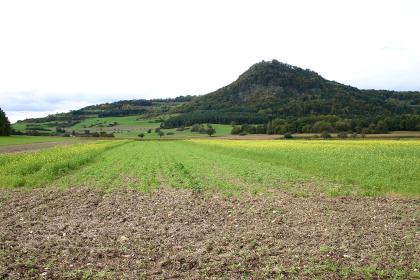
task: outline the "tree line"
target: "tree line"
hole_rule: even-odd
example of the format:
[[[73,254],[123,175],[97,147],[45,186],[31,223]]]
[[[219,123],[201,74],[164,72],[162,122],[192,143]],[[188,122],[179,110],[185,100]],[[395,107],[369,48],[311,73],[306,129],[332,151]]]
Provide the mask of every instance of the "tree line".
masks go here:
[[[0,108],[0,136],[9,136],[11,133],[11,127],[10,122],[7,117],[4,111]]]
[[[172,128],[190,126],[194,124],[207,123],[229,124],[233,123],[237,123],[241,124],[246,123],[264,123],[270,120],[268,117],[257,113],[247,112],[235,112],[213,111],[197,111],[191,113],[174,116],[162,122],[161,127],[164,128]]]
[[[277,118],[263,124],[248,124],[234,125],[232,129],[232,134],[241,134],[245,133],[250,134],[275,134],[298,133],[346,132],[353,133],[385,133],[389,131],[397,131],[401,130],[410,131],[420,131],[420,115],[412,115],[408,114],[406,115],[389,116],[384,118],[366,119],[361,118],[357,119],[346,119],[340,118],[334,115],[330,115],[316,116],[292,119]]]

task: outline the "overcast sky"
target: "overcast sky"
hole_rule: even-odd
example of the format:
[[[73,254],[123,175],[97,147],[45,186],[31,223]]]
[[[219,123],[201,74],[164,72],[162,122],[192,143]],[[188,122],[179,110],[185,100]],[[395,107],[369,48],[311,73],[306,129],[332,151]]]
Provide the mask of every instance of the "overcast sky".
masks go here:
[[[363,88],[406,90],[420,90],[420,1],[414,0],[310,1],[272,1],[192,0],[108,1],[102,0],[38,1],[1,0],[0,5],[0,107],[4,109],[12,121],[80,108],[86,105],[123,99],[172,97],[189,94],[205,94],[230,83],[257,61],[274,59],[304,68],[310,68],[328,79]]]

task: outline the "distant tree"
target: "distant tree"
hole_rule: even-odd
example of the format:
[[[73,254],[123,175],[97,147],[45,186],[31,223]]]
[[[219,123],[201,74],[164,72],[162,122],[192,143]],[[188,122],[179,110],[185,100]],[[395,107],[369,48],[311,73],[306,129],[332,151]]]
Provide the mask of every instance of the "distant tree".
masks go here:
[[[316,121],[312,128],[313,133],[314,132],[330,132],[331,130],[331,123],[326,121]]]
[[[255,134],[256,132],[256,127],[254,125],[244,124],[243,126],[242,124],[241,131],[244,132],[251,134]]]
[[[365,138],[367,133],[370,131],[366,128],[362,128],[364,129],[361,129],[361,133],[360,134],[362,138]]]
[[[216,131],[213,127],[209,127],[206,131],[206,133],[210,136],[211,136],[216,133]]]
[[[158,127],[156,129],[155,127],[155,132],[158,133],[162,130],[160,129],[162,128]]]
[[[337,137],[343,139],[348,138],[348,136],[347,132],[339,132],[337,135]]]
[[[308,133],[312,132],[312,125],[308,124],[304,124],[306,125],[303,125],[302,130],[301,128],[302,133]]]
[[[255,131],[257,134],[264,134],[266,133],[266,129],[267,129],[265,124],[261,125],[257,125]]]
[[[330,133],[327,131],[323,131],[321,134],[321,138],[328,139],[332,137]]]
[[[144,133],[140,133],[139,135],[138,133],[138,138],[139,136],[142,140],[145,135]]]
[[[158,133],[159,137],[161,137],[165,135],[165,133],[163,131],[159,130]]]
[[[293,137],[292,133],[288,132],[284,134],[284,139],[292,139]]]
[[[337,121],[334,125],[338,132],[339,131],[349,131],[351,128],[351,121],[349,120],[343,120],[341,121]]]
[[[11,128],[10,123],[4,111],[0,108],[0,136],[9,136],[11,132]]]
[[[271,120],[269,123],[268,121],[266,132],[266,134],[274,134],[272,123]]]
[[[147,131],[147,133],[151,133],[152,131],[153,130],[149,128]]]
[[[242,131],[241,126],[236,126],[236,125],[232,127],[231,134],[236,135],[241,133]]]
[[[378,122],[375,127],[375,132],[378,133],[387,132],[388,130],[388,126],[385,121],[381,120],[379,121]]]
[[[201,127],[199,124],[193,124],[191,127],[190,131],[193,132],[199,132]]]

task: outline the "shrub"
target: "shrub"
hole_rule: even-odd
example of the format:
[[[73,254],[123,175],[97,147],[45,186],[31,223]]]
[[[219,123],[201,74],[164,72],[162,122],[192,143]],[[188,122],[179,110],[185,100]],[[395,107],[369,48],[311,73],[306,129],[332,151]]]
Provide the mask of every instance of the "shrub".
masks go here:
[[[191,127],[190,131],[193,132],[197,132],[201,134],[208,134],[208,130],[213,128],[211,124],[195,124]]]
[[[172,132],[167,132],[166,135],[174,135],[176,133]]]
[[[193,132],[199,132],[200,128],[200,125],[198,124],[194,124],[193,126],[192,124],[190,131]]]

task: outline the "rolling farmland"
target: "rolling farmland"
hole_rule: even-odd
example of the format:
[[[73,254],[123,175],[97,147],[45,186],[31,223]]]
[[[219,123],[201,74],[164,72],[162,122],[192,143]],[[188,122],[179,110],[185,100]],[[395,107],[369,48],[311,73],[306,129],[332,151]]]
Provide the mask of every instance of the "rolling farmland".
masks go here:
[[[145,118],[139,115],[140,116],[110,117],[95,117],[87,118],[74,125],[64,128],[67,133],[71,133],[74,132],[83,134],[85,130],[92,132],[101,132],[101,131],[114,134],[116,138],[138,138],[140,133],[144,133],[144,139],[159,139],[160,137],[155,131],[155,129],[160,127],[161,119]],[[27,133],[32,126],[33,129],[42,128],[41,132],[50,134],[54,133],[58,122],[26,123],[19,122],[12,125],[16,131]],[[191,132],[189,128],[181,131],[171,128],[173,129],[161,129],[165,134],[165,138],[176,139],[203,138],[207,136],[206,134],[202,134],[195,132]],[[220,124],[212,124],[216,131],[215,136],[229,136],[232,128],[232,125]],[[37,137],[40,138],[48,139],[48,137]],[[58,137],[49,137],[52,138],[60,138]]]
[[[420,140],[246,140],[192,139],[156,141],[103,140],[52,148],[34,152],[0,155],[0,274],[11,279],[18,278],[95,279],[132,278],[258,278],[390,278],[401,279],[418,277],[418,224],[420,181]]]

